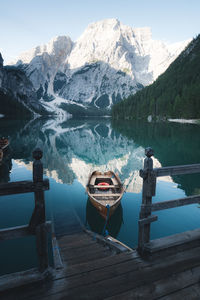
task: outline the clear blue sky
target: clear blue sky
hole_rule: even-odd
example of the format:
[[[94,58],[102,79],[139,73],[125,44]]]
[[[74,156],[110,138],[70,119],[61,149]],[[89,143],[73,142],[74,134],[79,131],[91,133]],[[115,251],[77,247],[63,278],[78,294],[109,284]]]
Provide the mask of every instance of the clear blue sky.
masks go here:
[[[153,38],[169,42],[176,42],[188,39],[194,37],[200,33],[200,0],[102,0],[8,0],[0,0],[0,50],[6,62],[10,60],[22,52],[38,45],[46,43],[53,37],[60,35],[69,35],[74,41],[80,36],[89,23],[94,22],[108,18],[117,18],[124,24],[134,27],[151,27]]]

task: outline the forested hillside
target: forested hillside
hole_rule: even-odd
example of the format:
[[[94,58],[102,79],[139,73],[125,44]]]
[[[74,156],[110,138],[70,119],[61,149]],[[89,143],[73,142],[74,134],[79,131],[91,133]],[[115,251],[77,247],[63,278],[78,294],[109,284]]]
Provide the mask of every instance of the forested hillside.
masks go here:
[[[200,35],[198,35],[169,67],[153,84],[136,93],[135,95],[131,95],[126,99],[113,106],[112,111],[112,117],[115,119],[127,119],[146,118],[150,115],[155,118],[159,117],[186,118],[200,118]]]

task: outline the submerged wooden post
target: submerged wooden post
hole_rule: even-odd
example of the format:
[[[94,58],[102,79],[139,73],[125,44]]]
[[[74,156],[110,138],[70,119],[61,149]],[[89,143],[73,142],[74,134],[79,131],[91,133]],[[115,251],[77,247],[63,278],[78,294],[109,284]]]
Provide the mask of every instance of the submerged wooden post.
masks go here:
[[[152,198],[155,194],[156,182],[156,177],[153,171],[153,161],[151,157],[154,153],[152,148],[149,147],[145,149],[145,153],[146,157],[144,161],[144,169],[140,171],[140,175],[143,179],[142,199],[142,203],[140,212],[138,225],[139,229],[138,236],[138,250],[142,255],[144,251],[144,245],[150,241],[150,225],[152,221],[156,221],[154,220],[156,219],[151,217],[151,210]]]
[[[29,229],[31,232],[36,234],[36,240],[37,250],[39,261],[39,267],[40,271],[44,271],[48,266],[48,252],[47,235],[45,223],[46,218],[45,217],[45,210],[44,191],[42,190],[43,178],[43,165],[40,159],[41,159],[43,154],[41,150],[38,148],[33,151],[33,158],[35,159],[33,163],[33,182],[37,185],[37,189],[39,189],[34,192],[35,200],[35,208],[30,221],[29,225]]]

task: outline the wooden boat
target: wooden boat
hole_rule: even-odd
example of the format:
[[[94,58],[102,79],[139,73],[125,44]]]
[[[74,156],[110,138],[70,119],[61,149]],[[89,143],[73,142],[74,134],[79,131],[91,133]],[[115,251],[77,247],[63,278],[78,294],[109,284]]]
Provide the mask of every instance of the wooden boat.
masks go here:
[[[9,140],[8,139],[3,137],[4,138],[0,138],[0,162],[1,162],[3,158],[4,152],[8,146],[9,144]]]
[[[122,184],[118,175],[111,171],[106,172],[102,173],[98,171],[94,171],[89,177],[88,183],[86,187],[86,191],[88,194],[90,200],[94,207],[98,210],[102,217],[106,219],[109,209],[109,213],[108,217],[110,217],[118,206],[119,205],[124,192],[124,188]]]

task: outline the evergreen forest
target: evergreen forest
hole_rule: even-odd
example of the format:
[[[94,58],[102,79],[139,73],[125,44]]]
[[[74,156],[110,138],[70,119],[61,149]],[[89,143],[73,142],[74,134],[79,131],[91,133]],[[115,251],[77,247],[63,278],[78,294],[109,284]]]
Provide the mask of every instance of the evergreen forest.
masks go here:
[[[200,118],[200,35],[198,35],[168,68],[154,83],[148,86],[118,103],[113,106],[112,111],[112,119],[142,119],[151,116],[155,119],[176,118],[191,118],[196,119]]]

